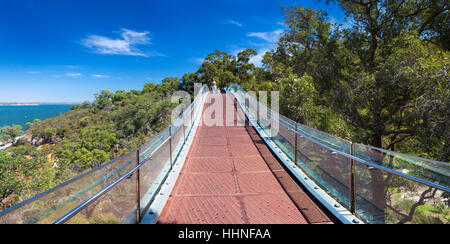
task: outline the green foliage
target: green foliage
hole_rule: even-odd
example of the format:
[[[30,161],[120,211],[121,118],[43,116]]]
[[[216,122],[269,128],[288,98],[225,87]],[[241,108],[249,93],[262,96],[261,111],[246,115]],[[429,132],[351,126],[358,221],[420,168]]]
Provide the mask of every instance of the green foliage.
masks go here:
[[[81,127],[85,127],[91,122],[91,118],[88,116],[86,116],[82,118],[81,119],[79,122]]]
[[[278,41],[276,48],[264,54],[263,69],[249,62],[258,55],[254,49],[246,49],[235,56],[218,50],[208,55],[203,63],[195,73],[187,73],[181,78],[169,77],[157,84],[150,82],[145,85],[142,91],[137,90],[112,92],[105,90],[95,95],[95,101],[74,105],[71,111],[61,116],[43,121],[37,120],[28,124],[32,144],[36,146],[47,145],[38,149],[30,146],[14,147],[6,152],[0,152],[0,202],[6,207],[22,199],[47,189],[57,183],[96,167],[137,147],[169,124],[169,117],[175,105],[170,102],[170,95],[181,88],[193,95],[195,82],[209,85],[215,80],[219,88],[227,87],[232,83],[237,83],[250,92],[280,90],[280,107],[281,113],[299,122],[353,141],[443,161],[450,161],[450,99],[448,17],[448,1],[383,0],[367,1],[353,1],[335,0],[345,12],[348,19],[353,20],[353,25],[345,28],[340,25],[330,23],[328,16],[324,11],[298,6],[284,8],[287,29]],[[413,218],[407,222],[448,223],[449,215],[446,206],[421,204],[415,208]],[[387,193],[394,194],[393,207],[405,214],[415,204],[411,201],[403,199],[403,193],[399,191],[401,183],[391,188],[378,187],[382,192],[374,192],[373,199],[384,199]],[[0,128],[0,140],[7,141],[23,133],[19,127]],[[113,216],[98,216],[97,222],[107,223],[115,221]],[[387,210],[387,219],[398,220],[398,214],[393,210]],[[368,173],[372,179],[385,177],[374,173]],[[418,188],[404,184],[412,192],[418,193]]]
[[[96,99],[93,103],[87,102],[73,106],[72,110],[60,116],[48,119],[44,121],[36,120],[32,123],[27,123],[30,128],[27,132],[23,147],[14,147],[5,152],[0,152],[0,209],[4,209],[18,202],[48,189],[56,184],[86,172],[128,152],[135,149],[169,124],[171,112],[176,105],[171,103],[170,95],[181,87],[193,91],[194,76],[187,78],[182,81],[175,77],[165,78],[160,84],[147,83],[142,91],[132,90],[128,92],[120,91],[113,93],[105,90],[95,95]],[[7,140],[23,134],[19,126],[1,128],[0,136]]]
[[[188,74],[184,74],[182,78],[182,82],[180,86],[180,89],[185,91],[191,94],[194,94],[194,84],[196,83],[200,83],[200,79],[198,73],[186,73]]]
[[[450,160],[448,123],[450,102],[449,101],[448,52],[433,44],[423,37],[422,25],[431,26],[422,21],[420,17],[428,11],[438,13],[439,7],[429,2],[420,3],[415,1],[338,1],[346,13],[357,24],[344,30],[338,25],[329,24],[327,14],[321,11],[296,6],[285,8],[286,18],[285,22],[289,28],[280,38],[277,48],[265,55],[263,62],[282,91],[281,97],[285,98],[281,109],[304,123],[355,141],[393,150],[398,149],[404,152],[446,161]],[[309,89],[297,89],[291,78],[306,76],[311,77],[310,82],[317,93],[311,94]],[[431,20],[429,15],[426,20]]]
[[[291,74],[287,77],[278,79],[279,87],[283,98],[280,105],[282,113],[298,122],[304,124],[306,121],[310,121],[315,114],[318,114],[314,111],[314,97],[318,95],[313,84],[311,76],[307,75],[300,77],[294,74]]]
[[[56,177],[57,170],[45,159],[45,154],[30,146],[20,146],[8,151],[0,151],[0,200],[0,208],[3,209],[11,206],[20,201],[22,201],[40,192],[44,189],[49,189],[63,180]]]
[[[27,126],[30,127],[37,126],[41,123],[43,122],[39,119],[35,119],[32,124],[31,122],[26,123]]]
[[[109,110],[112,104],[112,98],[113,94],[109,91],[108,90],[104,90],[100,93],[95,94],[96,99],[94,102],[95,106],[100,110]]]
[[[11,126],[7,126],[0,128],[0,142],[13,142],[15,138],[24,134],[24,133],[21,126],[19,125],[15,125]]]
[[[204,62],[196,73],[196,77],[192,75],[186,77],[187,79],[196,81],[197,80],[202,83],[207,84],[210,88],[213,80],[215,80],[218,88],[228,87],[232,83],[236,83],[240,84],[245,88],[250,87],[247,85],[257,83],[255,78],[263,78],[265,74],[266,74],[262,68],[258,68],[253,64],[249,62],[251,58],[257,55],[256,51],[252,49],[247,49],[238,53],[237,58],[234,56],[218,50],[210,54],[206,57]]]

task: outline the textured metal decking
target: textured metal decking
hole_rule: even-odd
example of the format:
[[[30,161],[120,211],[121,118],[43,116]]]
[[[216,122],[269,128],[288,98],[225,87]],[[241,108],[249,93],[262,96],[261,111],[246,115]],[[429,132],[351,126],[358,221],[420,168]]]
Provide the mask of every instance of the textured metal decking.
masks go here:
[[[274,166],[274,159],[264,155],[264,150],[270,150],[264,145],[255,143],[256,135],[245,126],[236,126],[236,121],[243,122],[245,117],[241,113],[233,117],[235,126],[199,126],[186,160],[177,182],[161,215],[158,220],[158,224],[295,224],[318,223],[331,223],[324,213],[313,203],[299,187],[293,186],[286,172],[276,171],[267,160],[271,160]],[[232,116],[236,112],[226,111],[225,105],[234,105],[230,95],[220,94],[208,95],[204,111],[210,106],[214,100],[223,99],[223,111],[218,114],[212,114],[211,118],[218,118],[224,121],[227,116]],[[288,182],[289,190],[283,181]],[[300,197],[300,202],[294,199]],[[303,207],[298,204],[305,203]]]

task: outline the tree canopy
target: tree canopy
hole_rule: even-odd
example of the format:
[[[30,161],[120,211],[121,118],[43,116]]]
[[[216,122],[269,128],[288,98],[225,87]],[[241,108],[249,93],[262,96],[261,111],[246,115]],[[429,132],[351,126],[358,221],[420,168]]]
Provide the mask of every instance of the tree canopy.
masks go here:
[[[8,207],[17,202],[89,170],[136,148],[168,125],[171,113],[176,104],[171,104],[170,95],[181,88],[193,95],[195,83],[203,83],[209,86],[216,80],[218,88],[228,87],[231,83],[237,83],[247,90],[280,91],[280,113],[301,123],[356,142],[447,162],[450,162],[450,124],[449,33],[449,0],[326,0],[337,4],[342,8],[350,25],[333,24],[325,11],[299,6],[283,7],[286,28],[273,49],[263,55],[263,67],[257,66],[250,61],[259,54],[253,49],[246,49],[240,52],[236,56],[217,50],[208,55],[197,71],[185,74],[181,77],[167,77],[159,83],[148,82],[141,90],[121,91],[112,92],[104,90],[96,94],[93,102],[88,101],[73,106],[71,111],[63,115],[43,121],[37,120],[28,124],[27,141],[0,153],[0,209]],[[10,142],[16,137],[23,134],[19,125],[0,129],[0,141]],[[372,173],[372,181],[385,181],[384,176]],[[374,193],[384,200],[385,188],[379,186],[380,191]]]

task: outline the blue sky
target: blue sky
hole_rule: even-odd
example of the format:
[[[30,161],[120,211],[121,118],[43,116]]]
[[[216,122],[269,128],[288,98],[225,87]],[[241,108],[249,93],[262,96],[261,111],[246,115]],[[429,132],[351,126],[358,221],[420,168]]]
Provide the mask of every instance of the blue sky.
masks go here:
[[[110,0],[0,0],[0,102],[80,102],[86,100],[93,100],[93,94],[104,89],[112,91],[121,90],[141,89],[147,81],[158,82],[165,77],[174,76],[180,77],[185,73],[197,71],[203,58],[217,49],[234,54],[246,48],[253,48],[261,54],[273,47],[274,43],[284,28],[281,6],[300,5],[324,10],[329,13],[331,21],[343,23],[344,19],[342,11],[336,5],[326,5],[324,1],[312,0],[308,1],[248,0],[171,1],[131,0],[124,1]],[[252,62],[259,65],[260,57],[255,57]]]

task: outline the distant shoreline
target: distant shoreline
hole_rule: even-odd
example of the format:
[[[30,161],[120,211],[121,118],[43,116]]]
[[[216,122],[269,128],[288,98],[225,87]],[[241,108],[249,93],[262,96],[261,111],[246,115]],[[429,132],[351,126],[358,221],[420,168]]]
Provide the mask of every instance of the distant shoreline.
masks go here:
[[[43,120],[59,116],[71,110],[71,104],[50,104],[28,103],[1,103],[0,108],[0,127],[13,125],[20,125],[24,130],[28,129],[27,123],[32,122],[36,119]],[[39,105],[32,105],[37,104]]]
[[[37,106],[54,105],[75,105],[80,103],[0,103],[0,106]]]
[[[14,104],[0,104],[0,106],[38,106],[41,104],[25,104],[18,103]]]

